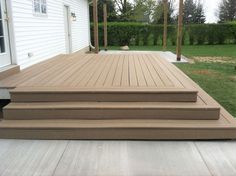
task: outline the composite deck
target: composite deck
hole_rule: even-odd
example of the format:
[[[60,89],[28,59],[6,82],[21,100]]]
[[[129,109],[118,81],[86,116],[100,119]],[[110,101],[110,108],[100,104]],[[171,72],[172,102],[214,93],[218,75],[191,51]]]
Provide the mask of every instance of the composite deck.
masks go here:
[[[195,83],[176,67],[165,60],[162,55],[158,53],[151,53],[113,54],[83,54],[61,55],[26,69],[15,75],[1,81],[0,88],[11,89],[11,103],[4,108],[4,117],[0,124],[0,137],[7,138],[28,138],[51,139],[229,139],[236,138],[236,123],[233,117]]]
[[[170,71],[170,69],[164,60],[160,59],[159,60],[155,54],[122,54],[118,55],[116,54],[110,55],[78,54],[72,55],[61,55],[31,67],[22,71],[21,73],[14,76],[1,82],[1,87],[5,87],[9,88],[14,87],[54,87],[79,88],[93,88],[91,89],[100,88],[108,89],[111,88],[139,88],[146,89],[144,88],[173,89],[193,89],[193,87],[177,77]]]

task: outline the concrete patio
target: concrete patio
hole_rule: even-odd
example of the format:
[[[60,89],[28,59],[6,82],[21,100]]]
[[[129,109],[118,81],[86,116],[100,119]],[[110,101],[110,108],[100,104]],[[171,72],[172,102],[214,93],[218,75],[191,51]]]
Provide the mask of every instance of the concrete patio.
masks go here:
[[[0,172],[0,176],[34,176],[38,175],[47,176],[75,176],[79,175],[86,176],[148,176],[155,175],[164,176],[162,175],[171,176],[236,176],[236,141],[214,141],[210,142],[198,141],[184,141],[180,142],[170,141],[86,141],[48,141],[26,140],[0,140],[0,163],[1,161]]]

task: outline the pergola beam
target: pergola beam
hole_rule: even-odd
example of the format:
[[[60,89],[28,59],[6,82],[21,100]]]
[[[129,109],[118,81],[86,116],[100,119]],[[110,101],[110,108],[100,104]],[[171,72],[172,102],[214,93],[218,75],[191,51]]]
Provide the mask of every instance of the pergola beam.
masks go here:
[[[168,21],[168,0],[163,0],[163,4],[164,10],[163,8],[164,16],[164,22],[163,37],[163,50],[165,51],[167,48],[167,35]]]
[[[97,0],[93,0],[93,15],[94,31],[94,41],[95,53],[98,53],[99,51],[99,46],[98,31],[98,19],[97,4]]]
[[[182,43],[182,36],[183,20],[183,0],[179,0],[179,9],[178,22],[178,26],[177,41],[177,47],[176,49],[177,61],[181,61]]]
[[[183,0],[179,0],[179,6],[178,25],[177,40],[176,53],[177,57],[177,61],[180,61],[181,59],[182,40],[182,36],[183,20]],[[97,53],[99,52],[99,48],[98,29],[98,23],[97,0],[93,0],[93,12],[94,30],[94,41],[95,53]],[[163,0],[164,8],[164,20],[163,39],[163,50],[166,50],[167,46],[167,40],[168,22],[168,0]],[[104,20],[104,43],[105,51],[107,48],[107,7],[106,2],[103,6]]]
[[[103,5],[103,13],[104,27],[104,48],[106,52],[107,50],[107,44],[108,46],[107,37],[107,5],[105,2]]]

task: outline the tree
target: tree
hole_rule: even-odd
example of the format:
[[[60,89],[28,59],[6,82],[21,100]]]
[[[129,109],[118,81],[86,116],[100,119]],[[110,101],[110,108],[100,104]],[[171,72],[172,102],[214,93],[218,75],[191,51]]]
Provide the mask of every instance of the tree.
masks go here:
[[[199,1],[190,0],[186,0],[184,4],[184,11],[183,22],[186,24],[200,24],[205,22],[206,18],[204,12],[202,3]]]
[[[141,22],[150,23],[151,21],[151,19],[155,5],[155,2],[152,0],[135,0],[134,3],[133,13],[133,17],[132,17],[134,21]]]
[[[223,22],[232,21],[236,20],[236,0],[222,0],[222,1],[219,7],[219,18],[220,22]]]
[[[115,5],[117,9],[117,14],[119,22],[120,21],[132,21],[131,15],[132,17],[133,13],[133,7],[132,3],[128,0],[114,0]]]
[[[98,22],[103,22],[103,4],[106,3],[107,3],[107,9],[108,13],[107,20],[110,21],[116,21],[117,19],[117,13],[115,9],[115,5],[113,1],[109,0],[98,0]],[[90,19],[92,23],[93,20],[93,7],[91,3],[90,10]]]
[[[195,24],[200,24],[205,23],[206,19],[206,18],[203,8],[203,4],[199,1],[196,7],[196,11],[194,21]]]
[[[153,21],[153,23],[156,24],[163,24],[164,20],[164,9],[163,0],[158,0],[156,6],[154,8],[153,17],[152,15]],[[173,24],[176,20],[174,14],[174,4],[175,0],[168,0],[168,24]]]

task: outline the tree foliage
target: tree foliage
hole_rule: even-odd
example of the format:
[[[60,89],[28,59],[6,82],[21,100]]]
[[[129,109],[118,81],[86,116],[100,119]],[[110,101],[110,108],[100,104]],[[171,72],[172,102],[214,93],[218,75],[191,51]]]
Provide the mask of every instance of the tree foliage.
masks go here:
[[[222,1],[219,7],[219,18],[220,22],[223,22],[232,21],[236,20],[236,0],[222,0]]]
[[[163,0],[98,0],[98,21],[101,22],[103,21],[103,4],[107,2],[108,12],[108,22],[140,22],[148,24],[163,24],[164,18]],[[186,0],[184,6],[185,4],[184,13],[184,24],[200,24],[205,22],[205,17],[204,13],[203,6],[198,0]],[[168,24],[176,23],[177,19],[175,12],[176,0],[168,0]],[[90,18],[93,22],[93,15],[92,4],[90,7]]]
[[[117,21],[117,13],[116,11],[114,2],[110,0],[98,0],[98,21],[101,22],[103,21],[103,4],[106,3],[107,5],[107,10],[108,14],[107,19],[109,21]],[[92,3],[89,8],[90,12],[90,19],[92,23],[93,20],[93,8]]]
[[[133,5],[130,0],[114,0],[115,5],[117,10],[117,13],[118,21],[123,22],[132,21],[133,9]]]
[[[154,7],[153,20],[153,24],[163,24],[164,20],[164,7],[163,0],[158,0],[156,6]],[[174,4],[175,0],[168,0],[168,24],[171,24],[175,22],[176,20],[176,18],[174,14],[175,9],[174,8]]]
[[[186,0],[184,4],[184,13],[183,20],[185,24],[198,24],[205,23],[206,19],[203,8],[203,6],[200,1],[188,0]]]
[[[132,17],[134,21],[138,22],[151,23],[153,12],[155,5],[155,1],[151,0],[134,0],[134,4],[133,15]]]

